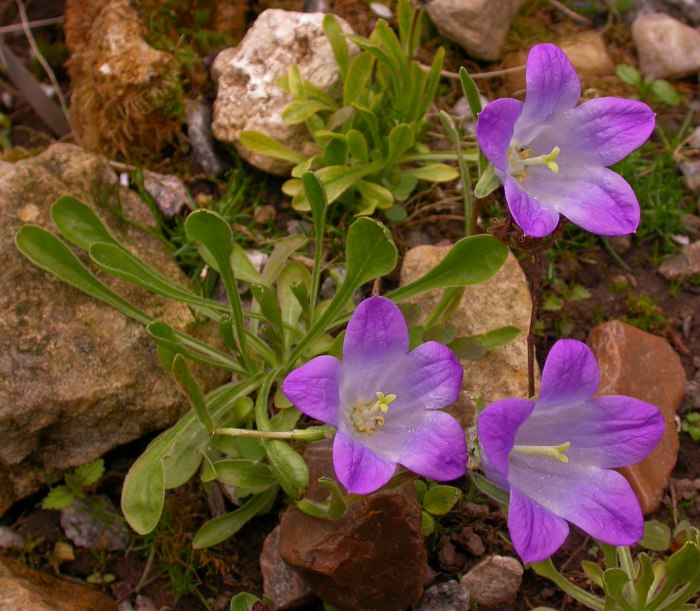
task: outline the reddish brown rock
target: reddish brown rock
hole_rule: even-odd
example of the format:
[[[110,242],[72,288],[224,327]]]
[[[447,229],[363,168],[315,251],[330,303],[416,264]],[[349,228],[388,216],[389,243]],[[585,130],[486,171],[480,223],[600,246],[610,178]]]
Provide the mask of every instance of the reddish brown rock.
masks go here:
[[[418,601],[423,593],[423,580],[427,559],[420,530],[421,514],[412,482],[408,481],[399,487],[365,496],[351,505],[345,517],[332,521],[313,518],[292,507],[282,516],[279,537],[279,552],[284,561],[296,570],[319,597],[343,610],[362,611],[399,611]],[[309,466],[311,484],[306,497],[316,500],[326,500],[328,492],[316,483],[322,475],[334,477],[330,443],[322,442],[308,446],[305,457]]]
[[[619,321],[614,321],[598,325],[591,333],[587,342],[597,357],[601,372],[601,384],[598,391],[599,395],[619,394],[635,397],[657,406],[664,415],[666,426],[663,437],[655,449],[642,461],[619,470],[629,481],[636,493],[645,514],[653,512],[659,505],[678,455],[679,441],[674,418],[685,393],[686,382],[684,369],[677,354],[665,339],[645,332]]]
[[[18,611],[117,611],[117,607],[113,599],[90,587],[76,582],[61,579],[38,572],[12,559],[0,557],[0,609]]]
[[[263,594],[271,599],[277,611],[294,608],[300,605],[311,601],[313,594],[302,578],[287,565],[279,554],[279,525],[265,539],[260,560],[260,565],[263,581]]]

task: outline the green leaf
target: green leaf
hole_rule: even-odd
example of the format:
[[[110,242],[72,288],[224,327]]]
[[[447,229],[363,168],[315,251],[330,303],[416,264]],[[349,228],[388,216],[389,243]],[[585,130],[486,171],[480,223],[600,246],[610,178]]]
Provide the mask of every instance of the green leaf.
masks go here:
[[[469,471],[469,475],[477,488],[484,494],[494,499],[507,506],[509,502],[509,496],[508,492],[500,488],[481,475],[473,471]]]
[[[60,485],[50,489],[46,496],[41,502],[41,508],[49,510],[59,510],[69,506],[73,501],[75,497],[69,487],[65,485]]]
[[[214,427],[211,417],[208,412],[202,392],[200,387],[190,370],[183,356],[179,354],[174,357],[172,365],[172,374],[175,379],[188,398],[199,420],[206,429],[211,431]]]
[[[16,245],[22,254],[38,267],[56,276],[61,280],[106,303],[120,312],[132,318],[145,325],[151,322],[151,318],[131,304],[114,293],[109,289],[85,267],[66,245],[50,232],[38,226],[27,224],[20,229],[15,238]]]
[[[362,100],[362,95],[366,89],[367,83],[371,76],[374,65],[375,59],[369,52],[364,51],[355,56],[350,64],[347,76],[343,81],[343,107],[348,107]]]
[[[474,81],[469,74],[465,67],[461,67],[459,71],[460,82],[466,99],[470,108],[474,122],[478,120],[478,115],[482,109],[481,101],[477,87]]]
[[[486,197],[501,185],[500,180],[496,177],[494,167],[491,163],[489,163],[479,179],[475,187],[475,196],[480,199]]]
[[[423,332],[422,337],[423,342],[434,341],[447,345],[454,340],[458,329],[453,325],[441,322],[436,324]]]
[[[664,523],[654,520],[649,520],[644,523],[644,536],[638,544],[649,550],[662,552],[668,550],[670,546],[672,536],[670,528]]]
[[[305,84],[298,66],[293,63],[289,66],[288,73],[287,85],[292,96],[299,100],[306,100],[306,95]]]
[[[425,511],[421,511],[421,532],[422,536],[427,537],[431,535],[435,530],[435,520],[429,513]]]
[[[350,129],[347,134],[348,149],[351,155],[358,161],[363,164],[369,163],[369,156],[368,145],[365,136],[358,129]]]
[[[288,161],[297,164],[305,161],[305,157],[283,145],[276,140],[266,135],[256,131],[246,131],[241,133],[240,142],[251,151],[257,153],[271,157]]]
[[[100,458],[80,466],[75,469],[75,475],[83,487],[93,486],[103,475],[105,471],[104,460]]]
[[[291,431],[296,425],[301,416],[301,412],[290,404],[289,406],[276,414],[270,421],[270,429],[273,431],[282,432]]]
[[[350,294],[363,284],[392,271],[396,265],[397,257],[397,249],[387,228],[375,220],[363,217],[354,222],[350,227],[346,244],[347,272],[342,287],[347,291],[346,287],[352,287]]]
[[[295,328],[303,311],[308,308],[308,296],[310,291],[311,279],[310,273],[306,267],[300,263],[292,261],[280,272],[277,282],[277,291],[281,312],[282,321],[285,326],[284,331],[287,346],[292,335],[290,328]],[[299,287],[303,289],[303,294],[307,296],[305,301],[300,302],[297,296]]]
[[[651,90],[656,96],[660,100],[664,103],[670,106],[679,106],[681,103],[681,98],[677,91],[670,82],[662,79],[653,81],[651,85]]]
[[[121,246],[109,243],[94,243],[89,247],[90,257],[97,266],[114,276],[123,279],[152,293],[189,304],[199,308],[210,317],[214,319],[220,318],[220,312],[224,312],[228,309],[221,304],[201,297],[185,289],[125,250]]]
[[[509,250],[502,242],[491,236],[479,235],[461,239],[450,249],[445,258],[422,277],[410,284],[391,292],[387,296],[397,303],[401,302],[425,291],[449,287],[459,287],[482,282],[494,275],[502,266],[506,259]]]
[[[582,561],[581,566],[586,577],[599,587],[602,588],[603,586],[603,571],[599,565],[590,561]]]
[[[241,592],[232,598],[230,606],[230,611],[252,611],[256,604],[260,603],[265,604],[256,596],[246,592]]]
[[[281,114],[282,120],[289,124],[295,124],[304,122],[313,115],[321,111],[329,111],[334,109],[324,102],[317,100],[295,100],[288,104],[283,110]]]
[[[212,546],[222,542],[232,536],[257,515],[270,511],[277,494],[277,486],[254,496],[238,509],[228,514],[210,520],[203,525],[195,535],[192,545],[196,550]]]
[[[511,326],[500,327],[484,334],[479,334],[470,337],[477,341],[483,346],[486,351],[489,351],[507,344],[513,341],[521,332],[518,328]]]
[[[324,233],[325,216],[328,204],[324,187],[316,175],[311,172],[307,172],[301,177],[305,195],[310,207],[313,221],[314,235],[317,241],[321,239]]]
[[[262,283],[261,281],[260,274],[251,262],[243,248],[238,244],[234,242],[233,251],[231,259],[231,264],[235,272],[236,278],[241,281],[249,283],[258,284]]]
[[[331,14],[325,14],[323,20],[323,28],[333,52],[336,62],[338,66],[342,82],[345,82],[349,64],[349,57],[347,45],[344,32],[336,18]]]
[[[488,353],[483,343],[474,337],[460,337],[449,343],[449,347],[457,357],[459,360],[470,360],[477,361]]]
[[[61,197],[52,205],[50,214],[53,222],[65,238],[82,249],[87,251],[92,244],[97,242],[110,243],[119,246],[119,242],[114,238],[98,216],[90,206],[71,196],[66,195]]]
[[[610,607],[615,609],[620,608],[631,611],[632,607],[623,598],[623,587],[630,581],[629,577],[625,571],[619,568],[608,568],[603,573],[603,586],[606,596],[606,603],[615,602],[621,607]]]
[[[638,70],[632,66],[627,64],[619,64],[616,68],[616,73],[619,79],[635,88],[641,87],[642,82],[642,77]]]
[[[447,513],[452,509],[462,496],[462,492],[457,487],[442,485],[437,485],[428,489],[423,498],[423,509],[433,515],[443,515]]]
[[[364,180],[359,180],[355,185],[356,190],[360,193],[363,201],[363,209],[357,214],[372,214],[375,208],[386,209],[392,206],[394,199],[393,194],[386,188],[376,183]]]
[[[219,481],[238,487],[248,488],[263,487],[274,485],[276,481],[275,477],[270,467],[263,463],[242,459],[227,459],[214,462],[215,478]]]
[[[266,320],[266,322],[270,324],[281,333],[282,327],[282,318],[279,304],[276,293],[272,289],[267,286],[261,285],[251,285],[250,289],[256,301],[260,307],[262,313]]]
[[[384,163],[384,167],[390,167],[394,165],[401,156],[413,146],[415,138],[414,133],[410,126],[404,123],[402,123],[394,126],[389,134],[388,141],[388,153]]]
[[[424,180],[432,182],[444,182],[453,180],[459,177],[459,172],[451,166],[440,163],[435,163],[403,171],[403,173],[411,175],[420,180]]]
[[[564,305],[564,301],[560,296],[549,294],[551,295],[546,295],[542,305],[543,310],[548,311],[558,311],[562,309]]]
[[[279,484],[291,498],[297,500],[301,498],[309,483],[309,473],[304,459],[285,441],[264,439],[263,443],[271,468]]]
[[[420,93],[418,102],[415,107],[415,111],[412,115],[413,119],[420,122],[424,121],[425,116],[434,100],[439,85],[441,81],[441,75],[445,52],[444,48],[440,47],[436,52],[422,92]],[[417,66],[416,61],[412,65]]]
[[[190,213],[185,222],[185,229],[187,237],[198,245],[199,250],[215,261],[228,296],[232,316],[236,332],[236,339],[238,343],[242,359],[247,362],[248,358],[241,302],[231,261],[233,250],[233,238],[230,226],[224,218],[211,211],[201,209]]]
[[[162,511],[166,487],[173,488],[183,484],[195,473],[201,460],[201,455],[196,450],[207,442],[210,436],[208,431],[201,424],[191,410],[172,427],[155,438],[132,466],[124,481],[121,503],[122,511],[130,526],[139,534],[146,534],[152,531],[158,523]],[[244,397],[259,386],[260,378],[253,376],[238,384],[221,387],[207,397],[207,406],[213,420],[217,422],[226,415],[228,419],[221,424],[228,426],[239,423],[232,421],[239,413],[237,400]]]
[[[275,246],[266,263],[262,273],[260,284],[270,287],[275,281],[282,270],[285,266],[289,257],[293,254],[308,242],[308,238],[301,235],[292,235],[276,240]]]

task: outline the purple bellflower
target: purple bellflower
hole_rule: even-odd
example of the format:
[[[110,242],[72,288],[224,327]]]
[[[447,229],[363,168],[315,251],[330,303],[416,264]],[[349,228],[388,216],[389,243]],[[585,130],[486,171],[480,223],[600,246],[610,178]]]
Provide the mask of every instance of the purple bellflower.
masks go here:
[[[643,516],[637,499],[627,480],[613,469],[634,464],[646,456],[662,438],[665,420],[657,408],[640,400],[625,396],[603,396],[592,398],[600,383],[599,369],[593,353],[585,344],[574,340],[560,340],[553,347],[544,366],[540,394],[536,400],[506,399],[490,404],[478,417],[478,436],[482,451],[482,465],[488,478],[510,493],[508,525],[513,545],[524,562],[536,562],[548,558],[564,543],[569,531],[567,520],[597,539],[612,545],[631,545],[643,537]]]
[[[342,361],[328,355],[317,357],[290,373],[283,383],[283,392],[298,409],[307,415],[337,428],[333,449],[334,468],[339,481],[352,493],[367,494],[377,490],[389,481],[399,464],[422,476],[441,481],[456,479],[465,473],[467,460],[465,436],[459,423],[451,415],[437,410],[455,403],[461,389],[463,370],[458,360],[449,348],[436,342],[427,342],[409,353],[409,335],[405,321],[398,307],[386,298],[375,296],[361,302],[349,321],[344,341]]]
[[[527,236],[544,237],[557,228],[560,213],[590,233],[612,236],[634,233],[639,223],[640,211],[634,191],[625,180],[607,167],[621,160],[647,140],[655,125],[655,114],[642,102],[612,97],[592,99],[577,106],[581,91],[580,81],[571,63],[561,49],[550,43],[532,47],[526,62],[526,94],[524,102],[509,98],[498,99],[486,105],[479,116],[476,129],[479,147],[494,167],[496,176],[504,186],[506,199],[513,218]]]

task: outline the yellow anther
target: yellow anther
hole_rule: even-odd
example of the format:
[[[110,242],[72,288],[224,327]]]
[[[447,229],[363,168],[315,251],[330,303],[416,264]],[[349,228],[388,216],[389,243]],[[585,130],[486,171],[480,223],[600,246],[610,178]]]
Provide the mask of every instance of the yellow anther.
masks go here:
[[[385,421],[383,414],[388,413],[389,405],[397,398],[395,394],[390,394],[386,395],[381,392],[376,392],[377,401],[370,403],[359,403],[355,405],[350,413],[350,419],[356,430],[371,436],[380,427],[384,425]]]

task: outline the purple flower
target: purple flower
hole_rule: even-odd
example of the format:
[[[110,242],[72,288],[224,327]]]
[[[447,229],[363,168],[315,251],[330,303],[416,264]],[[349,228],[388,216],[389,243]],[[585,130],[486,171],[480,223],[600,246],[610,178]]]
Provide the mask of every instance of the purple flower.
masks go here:
[[[577,106],[581,90],[580,82],[572,65],[562,50],[551,44],[539,44],[531,49],[526,62],[526,95],[524,103],[510,98],[498,99],[485,106],[477,121],[477,137],[480,148],[494,167],[496,175],[504,185],[506,198],[513,218],[527,236],[544,237],[556,229],[560,213],[586,230],[601,235],[622,235],[634,232],[639,224],[640,212],[636,197],[630,185],[620,176],[607,168],[622,159],[646,141],[655,126],[655,115],[647,105],[638,101],[609,97],[593,99]]]
[[[305,414],[337,428],[333,450],[334,469],[339,480],[351,493],[365,494],[375,491],[390,480],[398,463],[422,476],[441,481],[456,479],[464,474],[467,460],[465,436],[460,424],[451,416],[438,410],[457,401],[464,371],[450,348],[436,342],[428,342],[409,352],[409,336],[405,321],[398,307],[386,298],[374,296],[361,303],[349,321],[344,341],[342,361],[327,355],[317,357],[289,374],[282,385],[286,397]]]
[[[591,398],[598,388],[600,380],[598,366],[592,351],[584,344],[574,340],[560,340],[553,347],[544,366],[540,395],[534,402],[522,399],[506,399],[490,404],[478,418],[478,435],[482,450],[482,464],[488,478],[510,493],[508,524],[512,542],[517,552],[525,562],[540,561],[552,555],[564,542],[569,532],[567,520],[597,539],[612,545],[630,545],[641,539],[643,534],[643,516],[637,499],[626,479],[611,469],[633,464],[641,460],[656,446],[664,431],[664,418],[656,407],[637,399],[624,396],[605,396]]]

